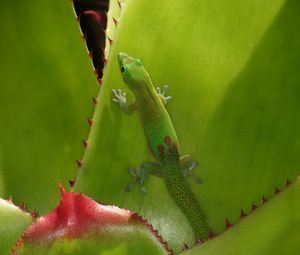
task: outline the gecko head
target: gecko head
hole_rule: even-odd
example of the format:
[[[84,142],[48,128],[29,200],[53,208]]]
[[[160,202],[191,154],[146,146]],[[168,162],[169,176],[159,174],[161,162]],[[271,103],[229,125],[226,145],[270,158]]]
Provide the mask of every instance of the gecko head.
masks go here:
[[[121,52],[118,55],[118,60],[120,69],[122,76],[123,79],[126,84],[128,84],[129,88],[133,90],[145,84],[145,80],[149,79],[149,75],[140,60],[132,57],[125,53]]]

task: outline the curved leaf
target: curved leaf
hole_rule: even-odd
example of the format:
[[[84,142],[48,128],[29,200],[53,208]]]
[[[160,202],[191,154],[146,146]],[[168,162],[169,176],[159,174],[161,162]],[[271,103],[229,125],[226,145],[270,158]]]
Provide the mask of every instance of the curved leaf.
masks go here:
[[[31,223],[33,219],[30,214],[26,212],[18,207],[12,204],[13,203],[8,201],[0,198],[0,240],[1,254],[10,254],[13,246],[18,238],[19,238],[26,228]]]
[[[61,193],[61,199],[57,207],[48,214],[35,220],[26,230],[13,249],[13,254],[46,254],[73,254],[79,250],[94,254],[96,250],[112,249],[112,255],[114,252],[112,248],[116,247],[120,254],[128,254],[127,248],[130,247],[139,254],[144,250],[142,254],[164,254],[168,253],[167,248],[162,240],[148,223],[135,213],[114,206],[102,205],[80,193],[68,192],[60,185]],[[120,251],[119,247],[121,243],[123,247]],[[132,253],[130,248],[130,255]]]
[[[204,179],[204,185],[191,184],[215,232],[220,233],[224,227],[224,220],[227,216],[231,222],[237,222],[241,207],[247,213],[253,200],[259,205],[262,194],[268,198],[273,194],[275,186],[282,187],[287,177],[291,180],[295,177],[299,163],[299,75],[299,28],[298,2],[290,0],[262,1],[228,1],[216,4],[213,0],[176,2],[172,1],[138,1],[128,0],[123,6],[123,16],[106,73],[104,87],[99,96],[92,129],[82,167],[78,175],[75,189],[83,191],[99,200],[129,208],[142,213],[164,236],[175,251],[179,252],[183,243],[193,244],[192,233],[186,221],[167,194],[162,179],[150,178],[147,184],[148,194],[143,198],[136,189],[130,194],[125,194],[123,188],[131,178],[125,169],[151,159],[146,144],[140,123],[136,116],[127,117],[111,104],[111,88],[124,86],[116,63],[116,54],[122,50],[142,59],[157,86],[168,82],[174,100],[168,107],[180,140],[183,153],[190,153],[202,165],[196,173]],[[96,91],[96,81],[89,72],[90,64],[85,55],[74,20],[70,4],[54,1],[44,4],[42,9],[39,0],[14,3],[3,2],[0,26],[4,36],[0,43],[2,51],[1,86],[0,114],[6,122],[1,126],[0,163],[0,196],[14,195],[18,203],[28,201],[29,207],[36,207],[43,213],[54,206],[56,189],[54,179],[66,180],[73,175],[72,166],[73,160],[81,155],[78,138],[87,133],[87,125],[83,126],[83,120],[92,110],[92,105],[87,103]],[[297,226],[291,225],[292,232],[297,234]]]
[[[1,78],[0,95],[0,115],[3,121],[0,127],[0,197],[7,197],[12,194],[17,204],[25,201],[30,209],[35,208],[42,214],[55,206],[55,196],[57,192],[55,179],[61,180],[65,183],[76,174],[76,159],[80,158],[83,150],[82,141],[87,135],[89,128],[85,118],[93,112],[92,96],[95,96],[98,85],[93,73],[90,61],[87,55],[71,5],[68,1],[52,1],[42,4],[37,0],[15,2],[5,1],[1,4],[1,17],[0,28],[3,34],[0,44],[1,52],[1,63],[0,74]]]
[[[144,254],[149,255],[153,254],[162,255],[166,254],[163,250],[156,246],[156,243],[143,233],[139,232],[135,228],[135,232],[131,232],[128,240],[122,239],[110,241],[106,240],[99,242],[92,240],[68,240],[60,241],[56,243],[52,246],[47,248],[45,247],[34,247],[36,248],[29,247],[25,250],[23,250],[18,254],[23,255],[27,254],[42,255],[46,254],[49,255],[69,255],[80,254],[93,255],[97,254],[110,255],[124,255],[131,254],[135,255]]]
[[[184,242],[192,245],[194,241],[191,231],[185,219],[169,197],[162,180],[153,177],[148,180],[147,187],[148,193],[143,198],[137,189],[126,195],[123,187],[131,180],[125,168],[136,167],[144,161],[151,159],[142,130],[142,126],[136,116],[124,116],[116,106],[111,104],[111,89],[119,87],[128,91],[122,81],[116,61],[116,54],[121,50],[141,59],[150,73],[156,85],[168,84],[174,100],[167,106],[180,140],[183,154],[191,154],[202,166],[195,172],[205,180],[201,186],[191,183],[213,230],[219,234],[224,228],[226,217],[232,223],[238,222],[241,208],[248,214],[254,201],[259,206],[262,195],[270,199],[276,187],[282,187],[287,179],[293,180],[297,174],[299,163],[299,132],[300,124],[298,116],[299,102],[299,72],[295,72],[299,65],[299,34],[295,33],[300,21],[299,16],[296,11],[299,5],[296,1],[229,1],[215,3],[209,0],[199,1],[189,1],[181,2],[167,1],[127,1],[123,6],[123,15],[117,31],[117,36],[104,78],[104,86],[98,97],[99,104],[94,115],[93,127],[89,139],[89,146],[84,157],[82,169],[78,174],[75,188],[105,202],[122,206],[138,212],[148,219],[160,232],[176,252],[180,251]]]
[[[299,233],[300,225],[300,216],[299,212],[300,208],[300,177],[292,185],[269,201],[229,230],[212,240],[207,242],[202,245],[184,253],[184,255],[202,254],[204,255],[221,254],[226,255],[239,254],[252,255],[267,254],[277,255],[285,254],[294,255],[299,254],[300,244],[300,237]]]

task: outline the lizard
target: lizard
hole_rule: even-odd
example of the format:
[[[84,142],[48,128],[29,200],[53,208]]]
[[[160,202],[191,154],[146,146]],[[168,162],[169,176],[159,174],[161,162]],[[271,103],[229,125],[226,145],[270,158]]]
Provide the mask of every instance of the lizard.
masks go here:
[[[165,85],[163,91],[158,87],[155,89],[149,74],[140,60],[132,57],[125,53],[121,52],[117,55],[122,78],[135,97],[135,102],[127,103],[126,93],[119,89],[112,89],[113,102],[119,104],[120,108],[128,115],[136,111],[138,112],[143,126],[149,149],[156,162],[144,162],[138,169],[129,168],[129,172],[133,177],[132,181],[128,184],[125,190],[129,192],[136,183],[139,183],[141,192],[145,195],[146,191],[144,185],[149,174],[161,177],[163,177],[167,189],[174,202],[180,209],[187,219],[193,231],[196,241],[205,241],[208,237],[209,229],[206,220],[199,203],[192,192],[189,184],[186,179],[190,176],[194,178],[197,183],[201,183],[203,180],[195,176],[192,171],[197,165],[190,155],[180,157],[180,152],[178,139],[170,117],[165,107],[171,96],[165,96],[168,86]]]

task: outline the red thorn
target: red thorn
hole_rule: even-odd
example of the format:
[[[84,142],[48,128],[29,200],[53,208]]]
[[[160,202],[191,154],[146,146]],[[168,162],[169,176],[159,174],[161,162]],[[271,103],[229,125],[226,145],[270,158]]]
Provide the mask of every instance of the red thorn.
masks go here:
[[[23,212],[28,212],[28,211],[25,204],[24,203],[23,201],[19,207]]]
[[[29,214],[35,219],[37,219],[39,215],[36,209],[35,209]]]
[[[173,253],[170,251],[166,241],[163,240],[162,236],[160,236],[160,235],[156,229],[154,229],[152,225],[146,220],[141,216],[136,213],[134,213],[131,215],[131,219],[135,222],[137,222],[147,226],[148,228],[154,235],[164,247],[167,252],[168,255],[172,255]]]
[[[102,85],[103,81],[102,79],[97,79],[100,86]]]
[[[291,183],[288,178],[286,181],[286,187],[288,187]]]
[[[87,118],[89,126],[92,126],[93,122],[93,119]]]
[[[107,36],[110,46],[112,45],[113,41],[110,37]]]
[[[216,235],[213,231],[210,231],[209,234],[209,239],[214,239]]]
[[[115,25],[116,27],[119,22],[119,20],[114,18],[113,17],[113,21]]]
[[[103,60],[105,65],[107,65],[108,61],[107,57],[106,59],[105,57],[104,60]]]
[[[93,56],[93,50],[91,49],[92,50],[88,52],[89,59],[90,58],[94,57]]]
[[[82,38],[85,42],[86,40],[86,35],[84,34],[82,34]]]
[[[230,220],[226,219],[226,223],[225,228],[228,229],[232,227],[233,225],[228,221]]]
[[[254,204],[256,203],[252,203],[252,211],[256,210],[257,208],[258,207]]]
[[[88,146],[88,141],[86,140],[82,140],[84,148],[87,148]]]
[[[22,246],[24,241],[23,239],[24,235],[23,237],[24,233],[19,240],[17,240],[14,246],[11,251],[11,254],[13,255],[17,255],[17,250]]]
[[[184,242],[184,246],[182,251],[185,251],[189,249],[188,245],[185,243]]]
[[[240,217],[240,219],[242,219],[246,216],[248,216],[242,211],[244,210],[241,210]]]
[[[8,197],[7,202],[11,203],[12,204],[13,204],[13,200],[11,196],[9,196],[9,199]]]
[[[61,183],[57,180],[56,181],[57,183],[61,192],[61,194],[65,193],[65,190]]]
[[[96,97],[95,99],[93,96],[92,101],[94,105],[96,105],[98,101]]]
[[[196,245],[198,245],[198,246],[204,243],[201,239],[199,239],[196,241]]]
[[[77,164],[79,168],[82,166],[82,160],[76,160]]]
[[[69,180],[70,187],[73,188],[73,187],[75,183],[75,179],[73,180]]]
[[[120,1],[117,1],[118,4],[120,9],[122,8],[122,5]]]
[[[275,190],[275,194],[278,194],[281,190],[280,189],[276,187]]]
[[[268,201],[265,197],[264,195],[262,198],[262,202],[263,204],[267,202]]]

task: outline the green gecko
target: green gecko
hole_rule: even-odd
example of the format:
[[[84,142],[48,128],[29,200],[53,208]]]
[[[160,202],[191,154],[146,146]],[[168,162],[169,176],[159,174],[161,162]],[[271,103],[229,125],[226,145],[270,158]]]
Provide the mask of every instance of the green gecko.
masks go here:
[[[186,177],[190,176],[194,178],[196,182],[201,183],[201,179],[196,177],[191,171],[198,165],[189,154],[180,158],[179,144],[176,133],[169,115],[164,107],[171,98],[170,96],[165,96],[167,89],[167,85],[162,92],[159,87],[155,90],[151,80],[150,76],[139,59],[135,59],[124,53],[119,53],[118,60],[123,80],[128,86],[135,96],[135,102],[130,104],[126,103],[126,93],[119,90],[112,89],[113,97],[112,101],[120,105],[121,109],[127,114],[130,114],[136,110],[139,113],[150,150],[156,162],[144,162],[137,170],[130,168],[129,171],[133,179],[126,188],[126,191],[130,191],[135,183],[139,183],[141,192],[146,193],[144,184],[147,179],[148,174],[163,177],[167,190],[176,204],[181,210],[188,220],[193,230],[196,240],[207,240],[209,230],[206,221],[199,204],[192,192],[187,182]]]

